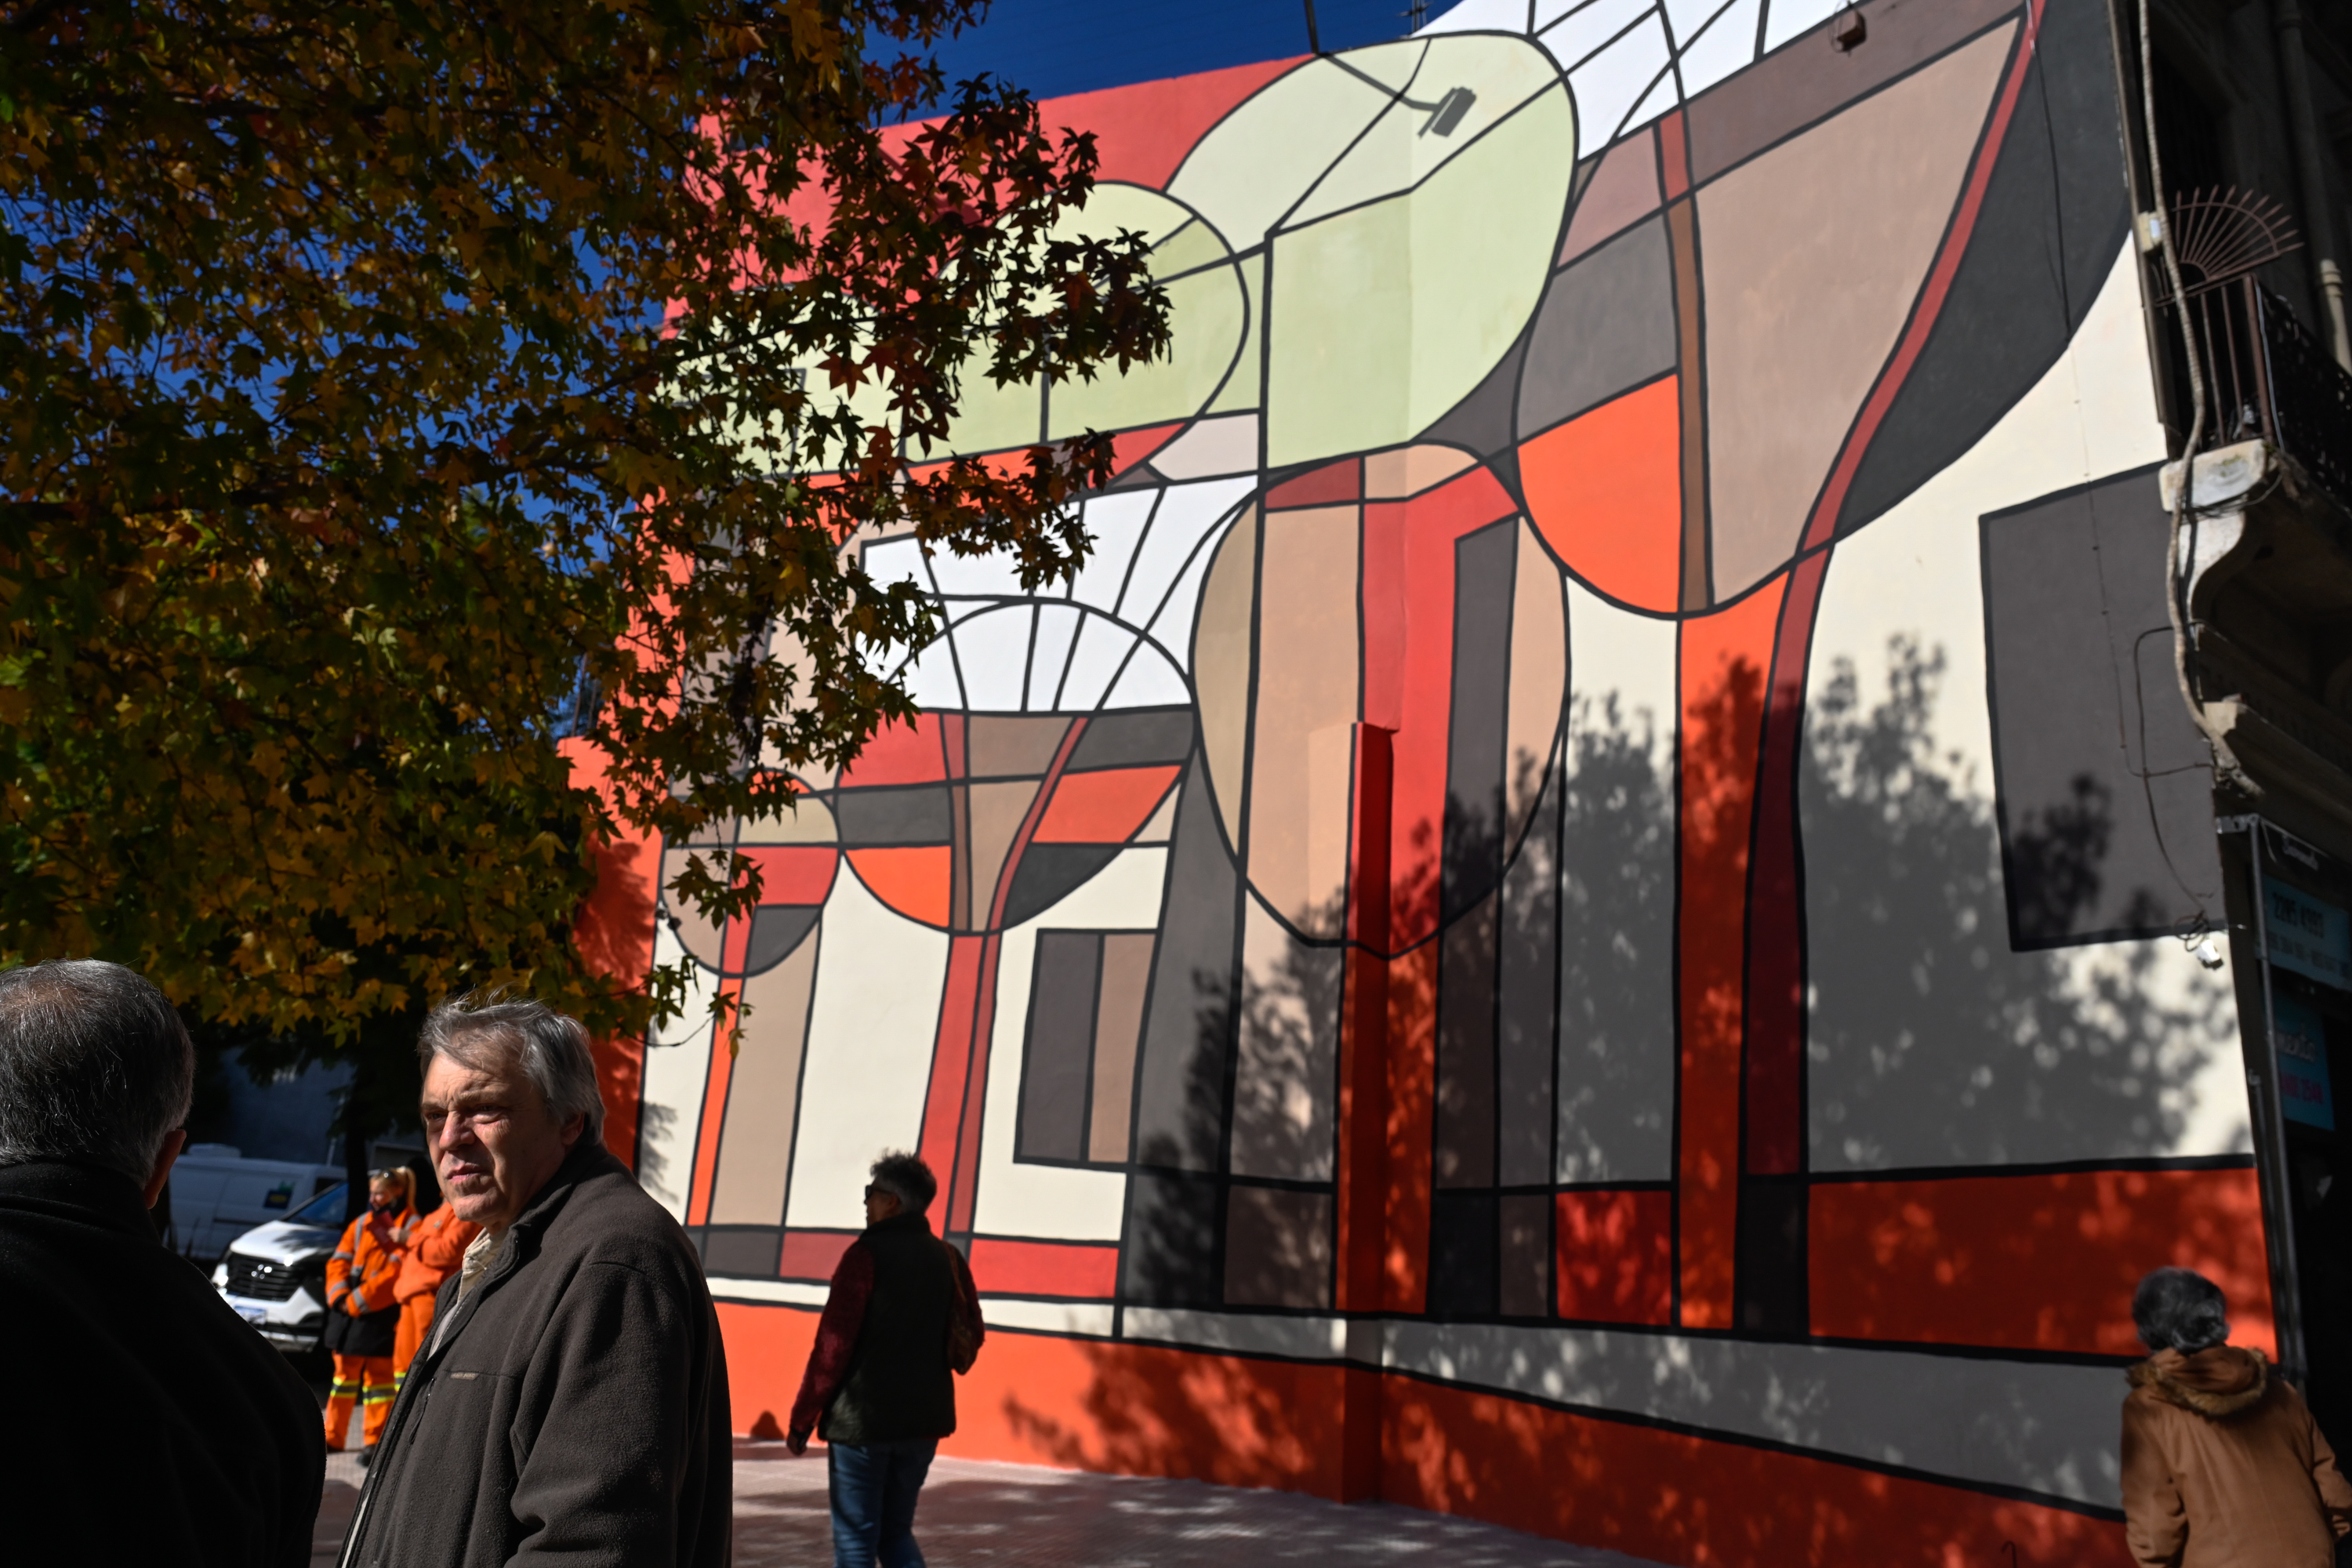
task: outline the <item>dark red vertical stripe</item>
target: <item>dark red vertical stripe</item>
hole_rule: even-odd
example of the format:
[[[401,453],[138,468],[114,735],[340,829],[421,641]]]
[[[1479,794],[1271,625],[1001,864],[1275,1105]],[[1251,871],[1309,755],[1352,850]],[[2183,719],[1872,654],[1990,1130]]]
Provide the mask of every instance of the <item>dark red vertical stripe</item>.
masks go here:
[[[1373,725],[1357,725],[1355,731],[1346,963],[1341,1017],[1339,1114],[1341,1145],[1337,1195],[1338,1307],[1342,1310],[1379,1310],[1382,1302],[1381,1281],[1385,1246],[1388,1016],[1390,733]]]
[[[1768,690],[1756,826],[1747,983],[1746,1170],[1759,1174],[1794,1173],[1802,1167],[1803,947],[1796,808],[1797,776],[1801,750],[1807,656],[1828,559],[1826,552],[1803,558],[1793,571],[1782,606]]]

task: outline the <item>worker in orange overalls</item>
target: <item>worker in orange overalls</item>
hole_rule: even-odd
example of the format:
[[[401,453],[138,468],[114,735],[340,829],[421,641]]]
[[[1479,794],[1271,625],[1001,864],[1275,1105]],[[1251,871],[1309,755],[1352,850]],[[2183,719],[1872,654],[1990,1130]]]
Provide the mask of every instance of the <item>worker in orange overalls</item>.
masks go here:
[[[394,1288],[413,1222],[414,1173],[405,1167],[371,1172],[369,1209],[350,1224],[328,1265],[326,1346],[333,1354],[333,1381],[325,1414],[325,1441],[330,1451],[342,1451],[354,1400],[363,1404],[364,1464],[371,1458],[389,1414],[394,1392],[393,1359],[399,1313]]]
[[[439,1207],[417,1221],[409,1235],[407,1247],[393,1290],[401,1309],[393,1359],[395,1391],[425,1342],[435,1318],[437,1289],[459,1267],[467,1249],[481,1232],[479,1224],[457,1218],[446,1198]]]

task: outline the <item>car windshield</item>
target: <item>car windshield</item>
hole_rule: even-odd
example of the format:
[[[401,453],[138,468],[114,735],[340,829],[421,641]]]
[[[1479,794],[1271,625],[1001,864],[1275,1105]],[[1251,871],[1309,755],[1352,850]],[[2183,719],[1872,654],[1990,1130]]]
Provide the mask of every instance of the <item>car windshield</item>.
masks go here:
[[[289,1223],[334,1228],[341,1226],[345,1220],[345,1202],[346,1184],[339,1183],[314,1196],[299,1209],[286,1217]]]

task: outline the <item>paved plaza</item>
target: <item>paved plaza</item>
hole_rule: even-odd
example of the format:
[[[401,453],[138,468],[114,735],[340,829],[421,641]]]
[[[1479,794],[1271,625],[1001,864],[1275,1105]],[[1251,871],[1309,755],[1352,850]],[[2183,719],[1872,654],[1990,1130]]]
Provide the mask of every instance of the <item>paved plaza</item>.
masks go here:
[[[1261,1563],[1316,1563],[1325,1568],[1441,1563],[1447,1568],[1657,1568],[1622,1553],[1568,1546],[1491,1526],[1384,1504],[1343,1505],[1294,1494],[941,1458],[935,1464],[922,1497],[917,1538],[933,1568],[1249,1568]],[[738,1441],[735,1451],[735,1562],[738,1568],[826,1568],[831,1559],[823,1450],[794,1460],[781,1443]],[[353,1454],[331,1455],[312,1568],[331,1568],[362,1476]]]

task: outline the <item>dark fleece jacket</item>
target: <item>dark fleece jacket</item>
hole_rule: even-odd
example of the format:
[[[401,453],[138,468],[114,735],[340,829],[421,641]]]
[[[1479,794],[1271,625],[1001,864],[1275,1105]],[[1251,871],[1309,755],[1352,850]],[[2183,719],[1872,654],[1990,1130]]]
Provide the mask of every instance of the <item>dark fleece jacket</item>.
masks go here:
[[[413,1363],[391,1416],[339,1562],[348,1568],[563,1563],[568,1567],[713,1568],[731,1561],[731,1436],[724,1354],[714,1308],[694,1250],[678,1226],[602,1146],[583,1142],[509,1230],[499,1256],[461,1307],[456,1274],[442,1287],[436,1311],[447,1331]]]
[[[250,1568],[308,1563],[326,1455],[317,1404],[283,1356],[235,1314],[196,1268],[159,1243],[139,1189],[126,1175],[93,1165],[42,1161],[0,1167],[0,1342],[11,1347],[7,1369],[0,1377],[0,1522],[6,1561],[29,1564],[105,1562]]]

